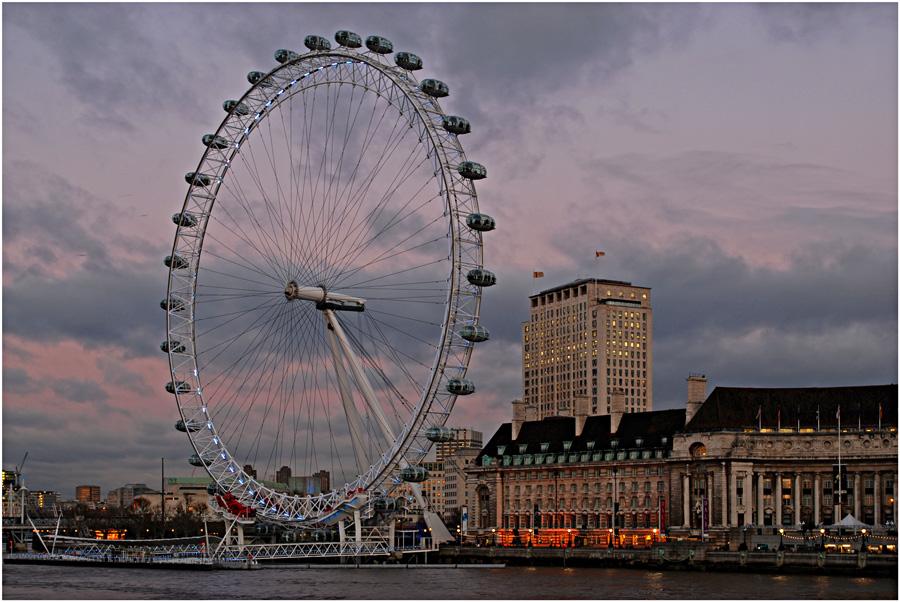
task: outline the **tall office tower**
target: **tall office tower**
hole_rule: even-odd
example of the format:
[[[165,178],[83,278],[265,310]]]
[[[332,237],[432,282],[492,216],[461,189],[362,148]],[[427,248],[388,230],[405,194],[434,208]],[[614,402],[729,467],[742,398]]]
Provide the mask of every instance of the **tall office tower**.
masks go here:
[[[438,442],[435,447],[436,449],[436,462],[443,463],[447,462],[450,458],[457,450],[465,448],[475,448],[480,450],[483,445],[483,434],[479,431],[469,428],[452,428],[455,437],[450,441],[444,442]]]
[[[523,403],[532,409],[537,419],[557,415],[573,415],[577,396],[589,397],[591,415],[609,414],[613,390],[619,388],[625,390],[626,412],[650,411],[653,407],[652,382],[652,308],[649,288],[634,286],[629,282],[599,279],[580,279],[530,296],[531,316],[522,326],[523,344]]]

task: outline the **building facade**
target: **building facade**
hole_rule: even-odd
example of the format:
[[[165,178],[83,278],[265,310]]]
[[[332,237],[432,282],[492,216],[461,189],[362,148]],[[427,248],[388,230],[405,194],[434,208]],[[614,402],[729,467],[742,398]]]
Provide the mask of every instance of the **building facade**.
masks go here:
[[[435,455],[436,461],[442,463],[446,462],[460,449],[480,449],[483,445],[483,433],[479,431],[469,428],[452,428],[453,434],[452,440],[448,441],[443,441],[435,443]]]
[[[492,528],[660,528],[676,534],[740,533],[742,528],[798,529],[834,525],[849,515],[877,529],[895,527],[897,484],[897,386],[762,389],[718,387],[706,398],[704,375],[689,377],[687,409],[628,414],[620,395],[614,393],[611,416],[585,416],[586,398],[575,399],[576,416],[523,420],[521,411],[512,423],[503,423],[466,472],[466,485],[470,499],[470,528],[484,533]]]
[[[101,500],[101,490],[99,486],[89,485],[80,485],[76,487],[75,494],[75,501],[86,504],[98,504]]]
[[[674,497],[680,502],[673,507],[673,524],[687,530],[740,528],[746,526],[783,528],[832,525],[849,516],[876,528],[895,524],[897,483],[897,385],[815,388],[744,388],[718,387],[693,413],[689,396],[688,423],[676,436],[670,461]]]
[[[466,485],[469,497],[469,528],[482,532],[495,528],[522,529],[557,529],[664,528],[668,523],[671,488],[668,466],[674,435],[685,424],[685,409],[632,413],[626,411],[624,392],[614,391],[610,415],[590,416],[587,397],[576,400],[574,417],[548,417],[534,421],[515,420],[500,427],[466,472]]]
[[[573,415],[575,398],[588,397],[591,415],[610,414],[613,390],[624,390],[627,413],[651,411],[653,407],[652,307],[649,287],[633,286],[630,282],[596,279],[582,279],[535,294],[530,297],[530,320],[522,324],[523,356],[523,402],[534,420],[550,416]]]
[[[444,467],[444,518],[457,524],[463,506],[471,508],[471,503],[466,486],[466,471],[472,464],[481,451],[480,445],[478,448],[461,448],[456,450]],[[448,524],[449,528],[453,526]]]
[[[40,490],[29,490],[26,503],[29,509],[33,509],[39,511],[50,511],[54,509],[58,506],[59,499],[59,495],[56,491]]]

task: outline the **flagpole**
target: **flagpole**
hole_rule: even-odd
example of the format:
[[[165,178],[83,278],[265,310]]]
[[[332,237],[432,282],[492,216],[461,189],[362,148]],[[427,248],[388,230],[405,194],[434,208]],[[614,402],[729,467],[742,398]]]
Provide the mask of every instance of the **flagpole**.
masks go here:
[[[838,521],[843,520],[842,511],[843,483],[841,472],[841,426],[840,405],[838,405],[837,415],[838,425],[838,517]]]

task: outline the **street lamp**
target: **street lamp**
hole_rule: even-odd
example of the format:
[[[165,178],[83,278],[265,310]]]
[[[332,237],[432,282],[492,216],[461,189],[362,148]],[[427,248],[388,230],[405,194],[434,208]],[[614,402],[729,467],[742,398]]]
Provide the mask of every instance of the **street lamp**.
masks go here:
[[[778,551],[783,551],[784,549],[783,539],[784,535],[784,528],[779,528],[779,536],[780,538]]]
[[[867,540],[867,536],[868,532],[866,528],[862,528],[861,531],[862,538],[860,551],[865,551],[866,547]]]
[[[613,467],[612,471],[614,483],[613,500],[613,506],[612,529],[613,534],[617,536],[618,532],[616,522],[617,515],[619,510],[619,499],[617,485],[617,467]]]
[[[657,540],[658,529],[657,528],[653,528],[652,531],[652,543],[655,544]]]
[[[608,548],[611,549],[614,547],[613,542],[613,534],[614,532],[612,528],[608,528],[609,537],[608,544]]]
[[[820,550],[824,551],[825,547],[824,542],[825,532],[826,532],[824,528],[820,528],[819,530],[820,536]]]
[[[565,548],[566,547],[572,547],[571,544],[572,543],[571,539],[571,535],[572,529],[568,527],[567,532],[567,539]]]
[[[492,547],[495,547],[496,545],[496,528],[492,528],[491,530],[492,534],[492,544],[491,542]]]

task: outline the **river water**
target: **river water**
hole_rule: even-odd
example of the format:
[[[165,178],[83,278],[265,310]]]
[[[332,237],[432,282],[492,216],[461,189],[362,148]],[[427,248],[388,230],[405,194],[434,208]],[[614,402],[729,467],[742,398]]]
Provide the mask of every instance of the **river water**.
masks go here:
[[[792,599],[897,599],[898,585],[897,578],[685,572],[605,568],[561,568],[551,567],[386,569],[382,568],[263,568],[259,570],[198,571],[27,565],[4,565],[2,596],[7,599],[120,599],[124,598],[205,599],[252,598],[337,599],[471,599],[475,598],[514,599],[633,599],[656,598],[693,599]]]

